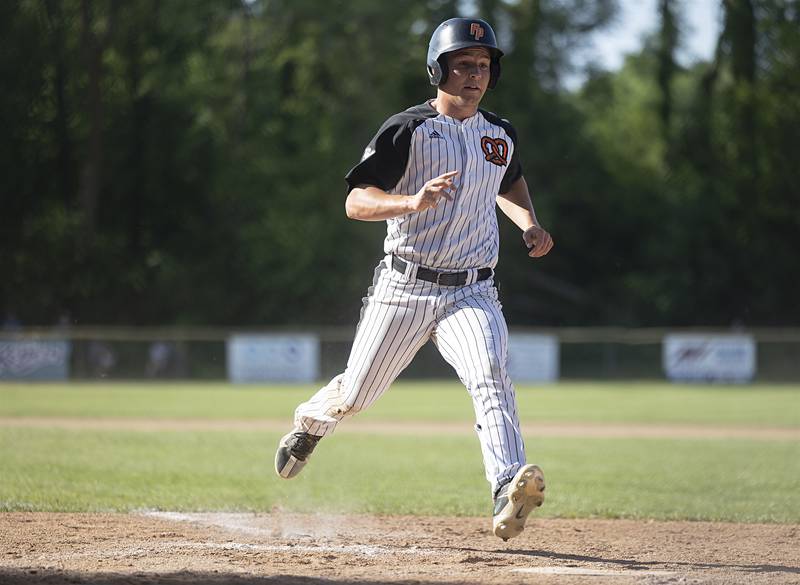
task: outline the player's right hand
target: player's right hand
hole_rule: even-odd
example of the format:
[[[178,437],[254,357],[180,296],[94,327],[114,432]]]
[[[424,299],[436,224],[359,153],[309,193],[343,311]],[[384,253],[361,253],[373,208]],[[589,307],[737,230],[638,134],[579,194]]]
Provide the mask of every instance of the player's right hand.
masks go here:
[[[420,212],[430,208],[436,208],[443,199],[453,201],[453,195],[449,192],[455,187],[454,178],[460,171],[450,171],[436,177],[426,182],[420,190],[415,195],[411,196],[411,212]]]

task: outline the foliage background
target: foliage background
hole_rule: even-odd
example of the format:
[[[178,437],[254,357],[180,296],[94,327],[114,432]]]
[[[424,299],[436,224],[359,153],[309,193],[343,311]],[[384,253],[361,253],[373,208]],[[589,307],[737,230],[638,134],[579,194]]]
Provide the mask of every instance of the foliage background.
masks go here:
[[[373,132],[387,116],[434,95],[423,70],[427,41],[436,24],[470,7],[452,0],[332,0],[170,0],[21,0],[0,4],[0,198],[0,311],[24,323],[281,325],[354,323],[373,265],[380,257],[384,226],[346,220],[343,175],[356,162]],[[614,0],[478,0],[472,6],[495,26],[506,52],[501,83],[483,105],[511,120],[521,136],[522,159],[539,217],[556,238],[556,249],[536,263],[526,259],[518,230],[504,219],[499,279],[507,317],[516,325],[800,325],[796,250],[800,249],[800,174],[797,151],[800,123],[800,4],[795,0],[723,0],[724,21],[713,61],[684,68],[675,59],[684,31],[681,0],[659,0],[660,29],[616,73],[591,65],[586,84],[567,90],[562,80],[575,71],[572,56],[593,31],[608,25],[618,9]]]

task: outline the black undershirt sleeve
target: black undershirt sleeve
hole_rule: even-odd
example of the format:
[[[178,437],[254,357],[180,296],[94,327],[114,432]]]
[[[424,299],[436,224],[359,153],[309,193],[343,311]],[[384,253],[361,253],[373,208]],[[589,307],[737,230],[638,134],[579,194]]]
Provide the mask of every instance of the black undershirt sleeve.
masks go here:
[[[523,175],[522,168],[518,155],[518,146],[517,133],[511,124],[504,120],[503,127],[509,135],[514,145],[513,153],[500,185],[499,193],[504,194],[509,192],[513,184]]]
[[[370,142],[365,150],[361,161],[346,174],[345,179],[348,185],[348,193],[354,188],[362,184],[375,186],[385,191],[392,189],[401,178],[407,166],[411,136],[415,127],[407,117],[396,115],[388,119],[382,126]]]

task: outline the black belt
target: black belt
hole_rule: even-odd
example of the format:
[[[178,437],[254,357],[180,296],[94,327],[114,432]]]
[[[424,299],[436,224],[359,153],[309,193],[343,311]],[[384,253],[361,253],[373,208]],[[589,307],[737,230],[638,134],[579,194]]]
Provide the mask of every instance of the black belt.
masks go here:
[[[469,273],[469,271],[453,272],[442,272],[422,267],[418,267],[416,274],[416,278],[438,284],[444,286],[460,286],[466,284]],[[405,275],[408,263],[399,257],[392,255],[392,268]],[[478,269],[476,282],[486,280],[492,276],[492,269],[487,267]]]

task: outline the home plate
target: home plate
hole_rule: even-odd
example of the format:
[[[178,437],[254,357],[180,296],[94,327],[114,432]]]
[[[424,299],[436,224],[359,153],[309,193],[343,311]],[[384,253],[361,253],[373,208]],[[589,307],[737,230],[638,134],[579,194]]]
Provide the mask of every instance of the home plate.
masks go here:
[[[513,568],[513,572],[533,574],[562,575],[601,576],[664,576],[673,575],[674,572],[665,571],[643,570],[622,570],[600,569],[573,567],[551,566],[544,566],[541,567]]]

